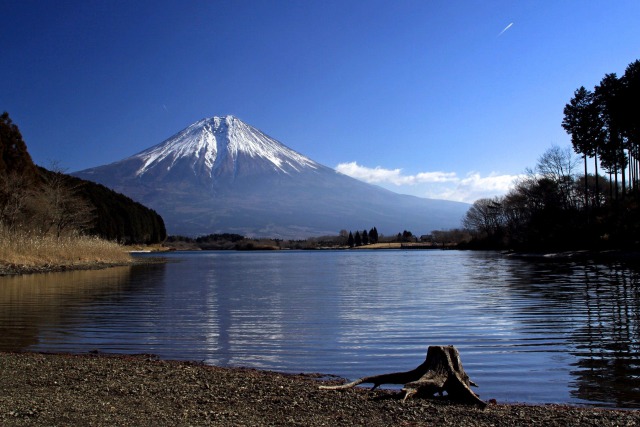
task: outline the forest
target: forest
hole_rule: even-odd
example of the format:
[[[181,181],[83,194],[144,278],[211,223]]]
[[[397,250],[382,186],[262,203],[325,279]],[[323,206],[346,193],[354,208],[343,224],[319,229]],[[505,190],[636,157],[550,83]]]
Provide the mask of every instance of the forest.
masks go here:
[[[540,156],[534,168],[526,171],[525,177],[519,180],[506,196],[476,200],[464,218],[464,226],[472,232],[473,238],[468,247],[545,251],[584,249],[600,250],[611,249],[636,250],[640,243],[640,59],[627,66],[624,74],[620,78],[614,73],[606,74],[592,91],[580,86],[564,108],[564,116],[561,125],[570,137],[573,150],[553,146]]]
[[[18,127],[5,111],[0,117],[0,231],[12,234],[40,236],[50,235],[56,237],[81,234],[94,236],[124,244],[150,244],[162,242],[166,237],[165,225],[161,217],[154,211],[132,200],[101,185],[69,176],[55,166],[50,170],[38,166],[33,163]]]

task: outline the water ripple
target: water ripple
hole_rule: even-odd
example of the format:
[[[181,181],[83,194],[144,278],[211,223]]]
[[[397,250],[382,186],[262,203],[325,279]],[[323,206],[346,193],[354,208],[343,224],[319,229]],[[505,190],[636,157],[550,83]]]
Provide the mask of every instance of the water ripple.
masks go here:
[[[466,371],[480,386],[481,397],[503,401],[579,403],[640,408],[640,300],[637,272],[623,266],[588,263],[543,263],[505,258],[495,253],[443,251],[348,251],[294,252],[232,252],[172,253],[169,263],[110,269],[97,272],[73,272],[0,279],[0,350],[92,351],[156,354],[164,358],[195,360],[222,366],[243,366],[292,372],[327,372],[349,378],[413,368],[423,361],[428,345],[453,344],[459,348]]]

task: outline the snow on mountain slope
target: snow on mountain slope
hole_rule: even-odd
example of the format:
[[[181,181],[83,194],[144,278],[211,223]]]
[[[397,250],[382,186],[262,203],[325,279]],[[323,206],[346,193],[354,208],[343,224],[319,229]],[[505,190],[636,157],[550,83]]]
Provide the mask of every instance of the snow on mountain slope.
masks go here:
[[[394,234],[406,229],[421,235],[433,230],[458,227],[468,205],[461,203],[401,195],[341,174],[302,155],[233,116],[225,116],[200,120],[157,145],[120,161],[74,173],[78,177],[98,182],[154,209],[163,217],[168,233],[192,236],[229,232],[258,237],[303,238],[317,235],[336,234],[339,230],[377,227],[379,233]]]
[[[232,116],[203,119],[191,125],[182,131],[161,143],[133,156],[127,160],[140,159],[142,164],[134,175],[138,177],[156,168],[170,170],[182,161],[186,161],[194,174],[212,177],[216,170],[230,165],[231,169],[237,170],[236,164],[241,156],[248,156],[254,160],[259,159],[269,162],[273,169],[285,173],[301,170],[307,168],[317,169],[319,164],[292,150],[253,127]]]

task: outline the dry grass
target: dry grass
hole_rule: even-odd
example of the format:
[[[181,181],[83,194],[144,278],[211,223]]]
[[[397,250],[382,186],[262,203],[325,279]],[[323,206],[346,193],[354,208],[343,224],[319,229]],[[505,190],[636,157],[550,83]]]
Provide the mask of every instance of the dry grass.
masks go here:
[[[381,243],[378,243],[355,247],[352,249],[400,249],[402,244],[401,243],[393,242],[385,242]]]
[[[161,243],[154,244],[136,244],[127,245],[123,248],[129,252],[166,252],[171,250],[171,248],[165,246]]]
[[[131,258],[125,248],[119,244],[94,237],[81,235],[56,237],[48,235],[43,236],[24,232],[10,232],[6,230],[0,229],[0,265],[28,268],[55,267],[67,267],[80,265],[101,264],[116,264],[129,262]]]

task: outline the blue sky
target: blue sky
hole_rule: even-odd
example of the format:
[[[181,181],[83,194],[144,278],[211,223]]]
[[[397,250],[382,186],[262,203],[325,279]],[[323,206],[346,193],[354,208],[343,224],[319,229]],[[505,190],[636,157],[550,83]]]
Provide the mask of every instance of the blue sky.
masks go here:
[[[634,0],[385,1],[323,0],[130,1],[0,0],[0,111],[7,111],[21,130],[34,161],[45,167],[55,162],[71,172],[120,160],[158,143],[203,117],[232,114],[299,152],[329,167],[402,193],[470,202],[480,197],[504,194],[513,178],[534,165],[538,157],[552,145],[568,146],[570,140],[561,127],[563,108],[578,86],[594,87],[607,72],[623,74],[627,65],[640,57],[640,1]]]

